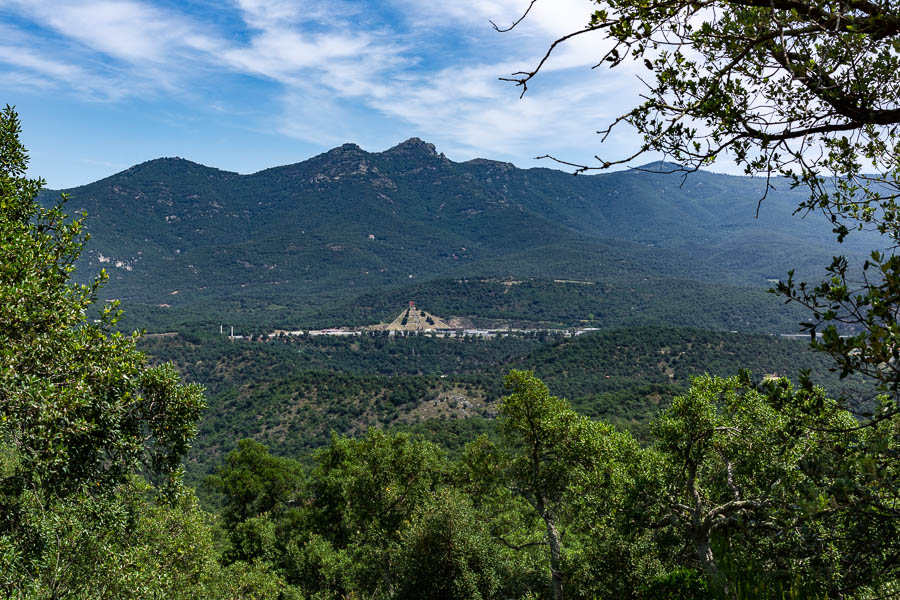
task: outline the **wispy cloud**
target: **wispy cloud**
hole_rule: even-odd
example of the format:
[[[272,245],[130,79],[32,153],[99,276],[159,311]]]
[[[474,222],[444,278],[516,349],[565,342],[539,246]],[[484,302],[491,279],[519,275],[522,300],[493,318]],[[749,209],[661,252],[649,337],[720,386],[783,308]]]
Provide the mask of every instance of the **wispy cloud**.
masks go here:
[[[78,42],[87,48],[112,58],[139,64],[153,62],[168,64],[185,58],[184,50],[194,50],[206,53],[218,49],[216,40],[204,35],[201,28],[184,15],[160,9],[146,3],[124,0],[77,1],[73,0],[6,0],[5,5],[15,9],[41,27],[49,29],[64,37]]]
[[[590,147],[597,143],[593,131],[611,114],[601,107],[623,92],[633,93],[637,85],[631,74],[589,71],[604,49],[597,37],[583,36],[561,47],[523,101],[514,86],[497,78],[534,66],[554,38],[584,26],[590,17],[590,5],[580,0],[538,1],[528,19],[509,34],[494,33],[488,19],[507,26],[527,8],[528,0],[457,0],[447,3],[394,0],[371,4],[358,0],[236,0],[210,10],[208,3],[155,4],[147,0],[0,0],[0,12],[16,17],[0,50],[0,62],[8,67],[2,79],[12,85],[53,86],[102,101],[179,97],[222,115],[234,105],[215,96],[218,87],[260,85],[257,89],[278,112],[255,126],[319,144],[369,139],[386,147],[398,140],[382,138],[403,128],[465,154],[523,157],[564,145]]]
[[[117,100],[128,94],[127,87],[109,77],[99,76],[81,66],[52,57],[47,56],[40,51],[23,46],[0,45],[0,63],[5,63],[12,70],[5,74],[11,81],[17,81],[24,85],[41,88],[51,88],[63,86],[79,95],[93,100],[106,101]]]

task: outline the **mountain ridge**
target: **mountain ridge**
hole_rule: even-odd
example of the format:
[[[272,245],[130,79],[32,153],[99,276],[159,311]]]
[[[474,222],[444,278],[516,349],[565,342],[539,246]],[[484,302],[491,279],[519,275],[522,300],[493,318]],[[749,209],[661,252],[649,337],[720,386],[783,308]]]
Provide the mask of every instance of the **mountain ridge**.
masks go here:
[[[842,249],[835,246],[829,222],[790,218],[803,194],[789,190],[770,191],[758,220],[753,218],[765,181],[698,171],[687,176],[634,170],[579,176],[543,167],[520,169],[511,164],[482,158],[454,163],[423,139],[411,138],[381,152],[367,152],[355,144],[344,144],[303,161],[240,175],[177,157],[164,157],[144,162],[85,186],[69,189],[69,212],[87,211],[86,229],[93,236],[78,266],[87,275],[104,266],[112,273],[106,295],[157,307],[184,307],[198,302],[208,307],[251,306],[275,319],[284,308],[305,303],[315,310],[373,291],[434,279],[478,276],[556,279],[629,280],[672,278],[760,288],[795,267],[802,273],[820,271],[837,249],[859,253],[870,247],[871,239],[854,235]],[[55,192],[48,190],[41,198],[49,204]]]

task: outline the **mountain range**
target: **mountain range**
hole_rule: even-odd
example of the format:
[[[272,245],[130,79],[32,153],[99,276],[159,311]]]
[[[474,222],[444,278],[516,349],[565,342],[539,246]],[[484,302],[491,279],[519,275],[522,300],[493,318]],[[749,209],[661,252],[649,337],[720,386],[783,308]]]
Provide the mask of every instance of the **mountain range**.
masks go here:
[[[243,316],[256,327],[295,326],[353,304],[355,298],[383,294],[403,300],[404,290],[420,290],[433,281],[447,282],[476,278],[510,289],[509,281],[585,281],[603,285],[642,285],[648,292],[677,289],[685,298],[713,286],[731,295],[757,292],[794,267],[801,275],[820,276],[833,253],[858,258],[877,245],[878,239],[860,232],[838,247],[828,221],[815,214],[804,218],[792,214],[804,195],[780,180],[766,195],[764,180],[699,172],[684,175],[663,162],[621,172],[577,176],[547,168],[518,169],[512,164],[482,159],[451,162],[432,145],[415,137],[383,152],[371,153],[349,143],[302,162],[243,176],[174,157],[151,160],[91,184],[68,190],[67,213],[87,212],[86,230],[92,235],[78,266],[83,279],[104,267],[110,274],[105,296],[119,299],[149,323],[216,320],[209,315]],[[59,191],[46,191],[41,200],[50,204]],[[375,312],[362,320],[380,318]]]

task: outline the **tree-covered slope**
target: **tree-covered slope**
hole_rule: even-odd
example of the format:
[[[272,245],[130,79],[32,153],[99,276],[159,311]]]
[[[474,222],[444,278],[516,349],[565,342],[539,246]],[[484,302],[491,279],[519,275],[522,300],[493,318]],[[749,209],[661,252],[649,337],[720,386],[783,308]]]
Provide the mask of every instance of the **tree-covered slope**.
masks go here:
[[[580,326],[601,328],[658,325],[671,325],[765,333],[790,333],[798,331],[798,324],[804,314],[793,305],[787,307],[775,296],[760,289],[660,277],[648,278],[624,274],[596,281],[530,279],[520,280],[483,279],[456,279],[438,280],[368,293],[324,310],[305,322],[318,327],[343,321],[365,324],[387,321],[409,300],[441,317],[458,317],[463,323],[480,326],[543,327],[555,328]]]
[[[482,420],[494,417],[496,402],[505,394],[501,379],[511,368],[533,370],[582,412],[645,434],[644,425],[675,395],[684,391],[693,376],[710,373],[729,377],[746,367],[759,378],[769,373],[796,378],[802,369],[813,369],[818,381],[834,393],[856,393],[860,383],[828,373],[828,358],[810,351],[806,342],[775,337],[668,327],[644,327],[601,331],[572,338],[542,334],[494,339],[447,339],[418,336],[399,338],[377,335],[356,338],[288,337],[275,340],[230,342],[218,336],[198,337],[187,335],[154,336],[144,340],[144,348],[151,356],[172,359],[187,379],[208,386],[209,408],[202,422],[189,468],[194,475],[206,472],[241,438],[252,437],[263,441],[280,454],[297,457],[328,442],[331,432],[357,435],[371,427],[414,429],[456,447],[491,427]]]
[[[687,176],[633,171],[578,177],[548,169],[518,169],[509,164],[485,160],[454,163],[421,140],[412,139],[382,153],[369,153],[350,143],[308,160],[247,175],[224,172],[180,159],[155,159],[86,186],[69,190],[72,208],[87,212],[86,228],[93,235],[82,260],[85,274],[105,266],[112,276],[105,294],[161,312],[261,311],[272,326],[292,308],[292,319],[326,308],[371,291],[442,278],[491,277],[609,280],[663,278],[761,287],[793,267],[814,274],[838,249],[831,244],[830,225],[820,218],[788,218],[803,196],[788,190],[769,191],[756,219],[757,202],[765,192],[763,181],[698,172]],[[852,235],[845,250],[855,255],[861,247]]]

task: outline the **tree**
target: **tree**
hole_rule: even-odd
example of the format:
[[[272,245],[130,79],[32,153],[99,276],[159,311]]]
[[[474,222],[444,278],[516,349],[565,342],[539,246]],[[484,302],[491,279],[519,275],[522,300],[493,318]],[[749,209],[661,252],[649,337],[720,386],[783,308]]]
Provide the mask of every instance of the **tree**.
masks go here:
[[[797,207],[799,212],[821,211],[830,219],[839,242],[854,230],[873,229],[883,234],[885,251],[874,251],[859,271],[842,256],[835,257],[822,283],[795,282],[791,271],[774,291],[808,308],[812,317],[804,325],[811,334],[813,348],[831,355],[843,377],[854,372],[870,379],[873,392],[865,397],[841,399],[859,420],[845,429],[849,433],[859,426],[871,429],[864,454],[890,474],[898,472],[897,447],[900,409],[900,257],[896,253],[900,239],[900,11],[895,4],[856,0],[829,2],[817,0],[596,0],[597,7],[588,25],[557,40],[533,69],[507,78],[526,90],[556,48],[575,36],[600,35],[610,44],[597,63],[614,68],[629,62],[643,63],[649,73],[642,101],[609,124],[603,135],[623,124],[632,126],[644,140],[634,155],[599,161],[597,166],[571,164],[578,172],[625,163],[647,152],[658,152],[677,162],[688,172],[713,163],[719,157],[728,155],[749,174],[765,176],[769,185],[806,186],[810,196]],[[811,427],[824,428],[830,415],[815,404],[807,406]],[[891,474],[881,491],[896,499],[897,481]],[[884,518],[900,519],[897,513],[885,509]],[[866,514],[867,504],[857,504],[858,514]]]
[[[173,501],[178,498],[181,462],[189,446],[205,401],[200,386],[182,385],[171,364],[150,368],[135,347],[138,334],[128,336],[112,331],[119,316],[114,303],[104,307],[96,323],[86,319],[106,274],[102,273],[89,285],[72,284],[69,280],[84,242],[83,219],[68,220],[63,212],[64,196],[53,208],[44,208],[36,201],[44,181],[25,177],[27,154],[19,140],[20,126],[16,112],[8,105],[0,115],[0,549],[0,570],[11,577],[0,584],[5,593],[39,589],[49,580],[53,598],[64,596],[55,570],[62,569],[72,585],[86,585],[100,564],[90,562],[91,548],[81,546],[85,540],[96,540],[96,548],[112,542],[132,514],[121,494],[135,484],[136,473],[150,480]]]
[[[551,396],[547,387],[532,372],[513,370],[507,376],[504,383],[511,393],[503,399],[499,409],[500,429],[503,441],[496,463],[500,478],[518,495],[526,500],[544,524],[545,534],[543,542],[549,551],[552,596],[557,600],[564,598],[563,518],[576,501],[571,494],[578,484],[589,478],[595,485],[593,489],[600,491],[592,497],[597,506],[608,506],[607,499],[619,488],[618,480],[638,448],[629,435],[616,432],[611,426],[574,413],[566,400]]]
[[[579,172],[626,163],[645,153],[658,152],[682,165],[686,172],[710,165],[721,156],[729,156],[749,174],[764,175],[770,185],[806,186],[810,194],[797,211],[823,211],[832,222],[839,242],[854,229],[874,228],[886,236],[885,246],[893,248],[900,242],[900,62],[900,12],[894,4],[857,1],[831,3],[818,0],[593,0],[597,7],[588,25],[556,40],[533,69],[504,79],[521,86],[523,95],[555,49],[577,35],[604,36],[609,48],[596,62],[614,69],[630,62],[642,63],[649,71],[641,101],[603,129],[603,140],[618,125],[631,125],[644,140],[634,155],[604,160],[594,166],[573,164]],[[794,282],[792,277],[776,286],[779,293],[810,308],[813,319],[806,325],[812,332],[825,327],[826,337],[815,344],[816,348],[833,355],[845,373],[859,372],[872,377],[879,392],[889,393],[892,406],[879,417],[885,420],[900,412],[897,393],[900,380],[897,370],[883,367],[897,362],[892,349],[900,347],[897,300],[900,295],[900,260],[892,253],[874,253],[861,275],[854,275],[845,259],[837,257],[829,268],[829,278],[816,287]],[[856,335],[841,342],[835,325]]]
[[[544,522],[546,530],[546,541],[550,554],[550,569],[554,600],[560,600],[563,596],[562,548],[559,526],[559,505],[567,486],[569,472],[559,460],[559,452],[563,447],[567,432],[561,420],[569,415],[567,403],[563,400],[550,395],[547,387],[530,372],[512,371],[505,379],[506,386],[512,393],[503,399],[499,413],[501,417],[501,431],[509,445],[518,449],[508,462],[509,476],[518,494],[525,498]]]
[[[896,499],[878,482],[882,475],[875,475],[856,452],[866,446],[866,429],[848,433],[855,423],[851,415],[826,398],[821,388],[803,387],[795,390],[785,379],[769,385],[769,389],[755,389],[746,374],[728,379],[706,376],[695,378],[688,393],[677,397],[654,423],[655,447],[664,465],[662,482],[648,490],[645,509],[655,522],[647,526],[661,529],[670,528],[688,551],[682,560],[682,567],[701,566],[714,589],[734,592],[748,574],[767,587],[754,589],[756,596],[787,591],[807,597],[842,595],[867,585],[872,590],[895,577],[897,521],[883,518]],[[821,404],[821,412],[812,421],[802,405]]]
[[[470,498],[451,488],[442,488],[411,516],[410,524],[401,534],[399,565],[402,571],[397,597],[402,599],[443,598],[448,600],[477,598],[483,600],[508,596],[501,593],[502,575],[508,575],[502,563],[503,549],[491,538],[481,517],[472,507]]]
[[[271,566],[290,590],[315,598],[396,595],[403,564],[398,563],[401,535],[415,513],[431,498],[445,475],[446,461],[437,446],[404,434],[392,435],[372,429],[360,440],[332,436],[331,444],[315,453],[315,468],[307,475],[296,460],[271,455],[264,446],[252,440],[242,440],[207,484],[224,496],[224,519],[230,543],[223,558],[232,565],[264,563]]]
[[[444,453],[430,442],[403,433],[394,435],[371,428],[361,440],[333,436],[331,444],[317,454],[310,489],[314,501],[310,507],[316,527],[335,547],[345,549],[352,555],[360,588],[371,591],[382,590],[390,594],[396,585],[396,555],[400,531],[416,509],[430,498],[444,478],[446,467]]]
[[[225,597],[218,593],[224,571],[232,578],[241,578],[246,568],[222,569],[217,565],[211,515],[201,510],[194,495],[188,491],[161,503],[146,483],[136,480],[118,488],[117,493],[95,496],[79,493],[49,503],[35,492],[20,493],[15,507],[17,524],[13,531],[0,534],[0,594],[5,598],[166,598],[181,599]]]
[[[505,78],[526,90],[554,50],[568,39],[585,34],[605,36],[608,50],[598,58],[597,66],[619,67],[627,62],[642,62],[652,76],[647,78],[643,101],[614,120],[603,133],[623,123],[633,126],[645,141],[634,155],[606,161],[596,167],[580,166],[581,171],[625,163],[648,151],[658,151],[691,169],[709,165],[726,152],[751,173],[782,174],[810,187],[813,194],[805,209],[823,209],[833,216],[884,224],[888,231],[897,233],[895,216],[872,210],[874,205],[895,209],[900,158],[898,86],[900,15],[894,5],[863,0],[832,4],[815,0],[663,0],[593,0],[597,6],[588,25],[556,40],[534,69]],[[828,184],[827,172],[837,175],[837,187]]]
[[[87,323],[86,314],[96,300],[96,292],[107,276],[103,272],[88,286],[68,282],[84,241],[82,219],[68,222],[62,211],[65,196],[54,208],[44,209],[36,200],[44,181],[24,178],[27,156],[18,138],[21,129],[16,113],[8,105],[0,118],[0,338],[0,411],[3,439],[20,457],[19,477],[23,485],[34,485],[61,494],[86,486],[106,490],[139,467],[152,476],[169,479],[177,477],[181,461],[193,437],[204,402],[201,389],[195,385],[180,386],[178,375],[170,365],[148,368],[144,356],[134,348],[139,334],[127,336],[111,331],[119,316],[114,303],[102,308],[99,323]]]
[[[225,499],[223,514],[226,524],[231,527],[250,518],[282,508],[300,495],[304,481],[304,475],[300,464],[287,458],[272,456],[264,445],[250,439],[245,439],[238,442],[237,447],[226,456],[224,463],[215,474],[207,478],[207,485],[223,495]]]
[[[788,479],[794,472],[795,462],[804,449],[792,448],[786,453],[773,439],[784,426],[779,415],[767,410],[762,394],[741,393],[736,380],[724,380],[706,376],[694,380],[688,393],[676,398],[655,424],[657,446],[667,460],[671,518],[681,522],[685,531],[684,538],[692,548],[697,562],[713,584],[721,584],[723,579],[712,545],[714,532],[741,517],[752,526],[764,521],[777,496],[793,483]]]

